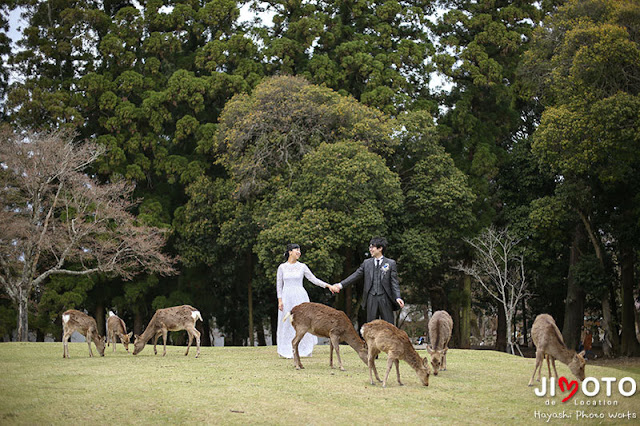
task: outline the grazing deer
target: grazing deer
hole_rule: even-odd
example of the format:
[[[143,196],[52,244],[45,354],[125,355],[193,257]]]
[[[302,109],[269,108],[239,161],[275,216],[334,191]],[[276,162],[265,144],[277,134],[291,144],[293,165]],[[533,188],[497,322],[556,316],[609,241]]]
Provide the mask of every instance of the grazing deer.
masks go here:
[[[431,363],[434,375],[438,375],[438,371],[442,365],[442,371],[446,370],[446,356],[448,349],[448,344],[452,335],[453,321],[450,315],[445,310],[435,311],[430,320],[428,326],[431,345],[427,345],[427,350],[431,357]]]
[[[105,345],[105,338],[99,335],[97,325],[95,319],[77,310],[71,309],[66,311],[62,315],[63,335],[62,339],[63,343],[63,358],[69,358],[68,340],[75,330],[76,331],[85,336],[89,349],[89,356],[93,357],[91,346],[91,342],[93,341],[100,355],[104,357]]]
[[[340,342],[346,342],[356,351],[364,363],[368,364],[366,347],[364,342],[358,335],[347,315],[343,312],[322,304],[307,302],[295,306],[283,319],[283,323],[290,317],[296,334],[292,342],[294,357],[294,364],[297,369],[303,369],[298,350],[298,345],[307,332],[320,337],[326,337],[330,339],[330,367],[333,368],[333,350],[335,350],[340,370],[344,371],[339,349]]]
[[[188,355],[189,349],[195,336],[197,347],[196,359],[200,353],[200,332],[196,329],[195,325],[198,319],[202,321],[201,315],[199,311],[191,306],[186,305],[172,307],[157,310],[145,330],[141,335],[135,335],[133,356],[141,352],[148,341],[152,338],[154,339],[154,354],[157,354],[156,344],[158,338],[162,335],[164,342],[164,349],[163,356],[166,356],[167,335],[169,331],[175,331],[186,330],[189,336],[189,340],[185,356]]]
[[[399,385],[403,385],[400,379],[399,366],[399,360],[404,360],[413,368],[424,386],[428,386],[430,371],[429,363],[427,358],[421,358],[414,348],[407,334],[393,325],[383,320],[375,320],[363,325],[361,329],[361,333],[365,341],[368,348],[368,363],[369,367],[370,383],[374,385],[372,374],[372,370],[377,380],[381,381],[378,375],[375,365],[375,359],[381,350],[388,354],[387,368],[385,378],[382,382],[385,388],[388,377],[393,364],[395,363],[398,381]]]
[[[107,321],[107,330],[108,340],[114,344],[113,348],[113,352],[117,351],[116,350],[116,336],[119,337],[121,342],[125,348],[126,351],[129,352],[129,348],[128,348],[133,332],[127,333],[126,328],[124,321],[111,311],[109,313],[109,317]]]
[[[585,361],[583,357],[586,352],[577,353],[573,350],[568,349],[564,343],[563,338],[553,318],[547,314],[541,314],[536,317],[532,327],[531,334],[536,350],[536,363],[532,377],[528,385],[532,387],[536,371],[539,372],[537,381],[540,381],[543,360],[546,355],[549,372],[549,377],[551,377],[551,371],[550,362],[552,365],[557,379],[558,375],[555,364],[555,358],[566,364],[574,375],[582,382],[585,378]]]

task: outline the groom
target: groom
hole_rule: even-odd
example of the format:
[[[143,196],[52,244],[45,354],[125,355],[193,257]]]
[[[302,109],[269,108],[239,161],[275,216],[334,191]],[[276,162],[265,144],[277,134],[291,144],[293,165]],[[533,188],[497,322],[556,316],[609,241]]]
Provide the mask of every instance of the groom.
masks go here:
[[[393,310],[404,308],[404,302],[401,298],[400,294],[396,262],[383,256],[388,241],[380,237],[375,237],[370,241],[369,250],[371,258],[365,260],[355,272],[339,283],[333,286],[339,290],[350,285],[364,276],[364,290],[362,306],[366,308],[367,314],[367,322],[380,318],[392,324],[394,323]]]

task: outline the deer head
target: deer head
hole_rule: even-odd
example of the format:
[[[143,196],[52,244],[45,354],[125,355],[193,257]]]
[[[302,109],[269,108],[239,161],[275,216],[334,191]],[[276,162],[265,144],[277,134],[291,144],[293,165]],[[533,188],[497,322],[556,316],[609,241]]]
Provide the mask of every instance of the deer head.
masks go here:
[[[572,359],[568,366],[571,371],[580,381],[584,381],[585,377],[585,366],[586,362],[584,356],[586,352],[582,350],[582,352],[575,354]]]
[[[437,377],[439,369],[442,363],[442,358],[446,355],[448,348],[441,350],[433,350],[428,344],[427,349],[428,352],[431,356],[431,364],[433,368],[433,372]]]

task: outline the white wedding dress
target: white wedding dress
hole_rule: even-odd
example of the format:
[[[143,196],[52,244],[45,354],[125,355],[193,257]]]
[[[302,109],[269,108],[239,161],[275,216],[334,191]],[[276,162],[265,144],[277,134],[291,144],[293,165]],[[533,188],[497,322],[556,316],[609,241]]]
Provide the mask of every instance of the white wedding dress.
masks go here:
[[[303,286],[303,277],[305,277],[314,284],[321,287],[326,288],[329,284],[315,277],[305,263],[297,262],[293,264],[286,262],[279,265],[277,273],[277,297],[282,299],[284,307],[282,311],[278,310],[277,345],[277,351],[280,356],[287,358],[293,358],[293,354],[292,341],[295,336],[295,331],[289,318],[283,324],[283,318],[294,307],[305,302],[309,302],[309,297]],[[311,356],[314,346],[318,341],[317,337],[307,332],[298,346],[299,353],[301,357]]]

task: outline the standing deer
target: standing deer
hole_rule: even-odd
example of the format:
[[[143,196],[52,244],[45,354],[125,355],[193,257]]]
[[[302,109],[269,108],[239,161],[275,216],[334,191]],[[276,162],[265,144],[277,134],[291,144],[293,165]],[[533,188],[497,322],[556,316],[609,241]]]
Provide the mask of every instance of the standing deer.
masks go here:
[[[68,340],[75,330],[76,331],[85,336],[89,349],[89,356],[93,357],[91,346],[91,342],[93,341],[100,355],[104,357],[105,345],[105,338],[99,335],[97,325],[95,319],[77,310],[71,309],[66,311],[62,315],[63,335],[62,339],[63,343],[63,358],[69,358]]]
[[[126,328],[124,321],[111,311],[109,313],[109,317],[107,321],[107,329],[108,341],[114,344],[113,348],[113,352],[117,351],[116,350],[116,336],[119,337],[121,342],[125,348],[128,353],[130,348],[128,348],[133,332],[127,333]]]
[[[299,343],[307,332],[320,337],[326,337],[330,339],[330,367],[333,368],[333,350],[335,350],[340,370],[344,371],[339,349],[340,342],[346,342],[356,351],[364,363],[368,365],[367,352],[364,341],[359,337],[351,322],[345,313],[325,305],[311,302],[306,302],[295,306],[283,319],[284,323],[290,316],[296,335],[292,341],[295,369],[303,369],[298,350]]]
[[[430,371],[429,363],[427,358],[421,358],[414,348],[407,334],[393,325],[383,320],[375,320],[363,325],[361,329],[361,333],[365,341],[368,348],[368,363],[369,367],[370,383],[374,385],[372,374],[372,370],[377,380],[381,381],[378,375],[375,365],[375,359],[381,350],[388,354],[387,368],[385,378],[383,382],[383,387],[386,387],[388,377],[393,364],[395,363],[398,381],[399,385],[403,385],[400,379],[399,364],[399,360],[404,360],[413,368],[424,386],[428,386]]]
[[[452,335],[453,321],[450,315],[445,310],[435,311],[430,320],[428,326],[431,345],[427,345],[427,350],[431,357],[431,363],[434,375],[438,375],[438,372],[441,366],[443,371],[447,369],[446,356],[448,349],[448,344]]]
[[[135,335],[133,356],[141,352],[148,341],[152,338],[154,339],[154,354],[157,354],[156,344],[158,338],[162,335],[164,343],[164,349],[163,356],[166,356],[167,335],[169,331],[175,331],[186,330],[189,336],[189,340],[185,356],[188,355],[189,349],[195,336],[197,347],[196,359],[200,353],[200,332],[196,329],[195,325],[198,319],[202,321],[201,315],[199,311],[191,306],[186,305],[172,307],[157,310],[145,330],[141,335]]]
[[[555,358],[566,364],[574,375],[582,382],[585,378],[585,361],[583,357],[586,352],[577,353],[573,350],[568,349],[564,343],[563,338],[553,318],[547,314],[541,314],[536,317],[532,327],[531,334],[536,350],[536,363],[532,377],[528,385],[532,387],[536,371],[539,372],[537,381],[540,381],[542,365],[543,360],[546,355],[549,372],[549,377],[551,377],[551,371],[550,362],[552,365],[557,379],[558,375],[555,364]]]

